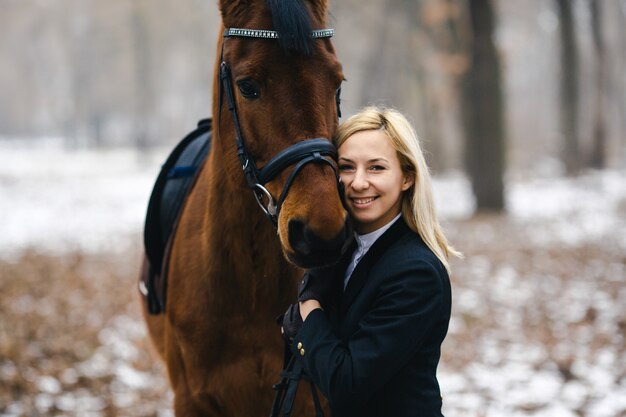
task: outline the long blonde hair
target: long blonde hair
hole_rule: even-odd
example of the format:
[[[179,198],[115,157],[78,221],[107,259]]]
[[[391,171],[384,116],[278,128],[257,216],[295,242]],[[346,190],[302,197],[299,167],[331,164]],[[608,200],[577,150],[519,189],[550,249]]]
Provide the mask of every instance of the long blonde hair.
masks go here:
[[[392,146],[396,151],[404,174],[413,176],[414,180],[413,186],[403,194],[402,209],[403,218],[409,227],[418,234],[450,273],[448,258],[452,256],[462,257],[463,255],[448,244],[437,218],[432,192],[430,172],[425,160],[416,132],[406,118],[397,110],[372,106],[365,108],[342,123],[339,127],[334,139],[335,144],[338,149],[349,137],[361,131],[378,130],[385,132]]]

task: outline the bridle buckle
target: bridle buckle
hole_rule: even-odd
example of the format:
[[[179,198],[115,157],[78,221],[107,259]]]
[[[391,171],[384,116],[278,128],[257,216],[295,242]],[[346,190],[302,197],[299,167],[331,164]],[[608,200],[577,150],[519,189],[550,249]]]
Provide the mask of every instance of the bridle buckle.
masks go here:
[[[273,197],[269,191],[262,185],[257,182],[254,186],[255,190],[254,194],[258,204],[267,216],[275,222],[277,215],[277,206],[274,201]],[[266,197],[268,201],[267,206],[264,206],[263,201],[263,197]]]

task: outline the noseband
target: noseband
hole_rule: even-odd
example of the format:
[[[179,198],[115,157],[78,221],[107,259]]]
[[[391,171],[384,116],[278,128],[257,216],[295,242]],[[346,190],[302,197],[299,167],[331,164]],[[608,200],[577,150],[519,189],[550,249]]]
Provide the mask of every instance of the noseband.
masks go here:
[[[222,45],[220,72],[219,110],[218,125],[220,125],[221,119],[222,96],[225,92],[228,108],[232,115],[234,127],[238,158],[242,166],[248,187],[253,190],[256,200],[263,211],[273,224],[277,226],[280,209],[296,176],[306,164],[313,162],[327,164],[333,169],[336,179],[339,185],[339,178],[336,166],[326,157],[330,156],[333,160],[337,161],[337,151],[333,144],[326,138],[307,139],[290,146],[271,158],[269,162],[259,169],[256,165],[245,145],[238,116],[232,84],[230,68],[224,60],[224,41]],[[276,39],[280,36],[276,31],[251,29],[229,28],[224,31],[224,37],[239,37],[269,39]],[[277,202],[264,185],[276,178],[285,169],[294,164],[295,165],[285,184]],[[333,37],[334,29],[312,30],[311,37],[315,39]],[[336,96],[337,111],[339,116],[339,89]],[[262,202],[267,199],[267,206]]]

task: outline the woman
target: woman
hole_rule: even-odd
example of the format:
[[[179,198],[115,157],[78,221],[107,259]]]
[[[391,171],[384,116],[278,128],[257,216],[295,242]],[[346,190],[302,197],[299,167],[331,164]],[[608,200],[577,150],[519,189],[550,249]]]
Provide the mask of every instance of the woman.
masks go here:
[[[441,345],[447,332],[451,307],[448,255],[461,256],[447,242],[439,226],[434,208],[429,173],[416,134],[404,116],[395,110],[369,107],[350,118],[339,127],[336,137],[341,181],[345,188],[345,204],[355,228],[355,248],[347,253],[343,260],[333,267],[309,271],[305,276],[299,294],[299,308],[302,324],[294,305],[285,315],[283,325],[286,336],[293,339],[292,350],[308,375],[329,400],[333,417],[362,417],[441,416],[442,401],[436,375]]]

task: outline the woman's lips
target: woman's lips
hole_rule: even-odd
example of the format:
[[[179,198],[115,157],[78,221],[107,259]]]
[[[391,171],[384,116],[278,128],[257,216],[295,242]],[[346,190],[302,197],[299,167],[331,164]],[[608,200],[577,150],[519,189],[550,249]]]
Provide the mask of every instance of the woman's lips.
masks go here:
[[[350,197],[350,201],[352,202],[354,206],[358,208],[362,208],[366,207],[372,203],[372,202],[378,198],[377,196],[375,197],[362,197],[360,198]]]

